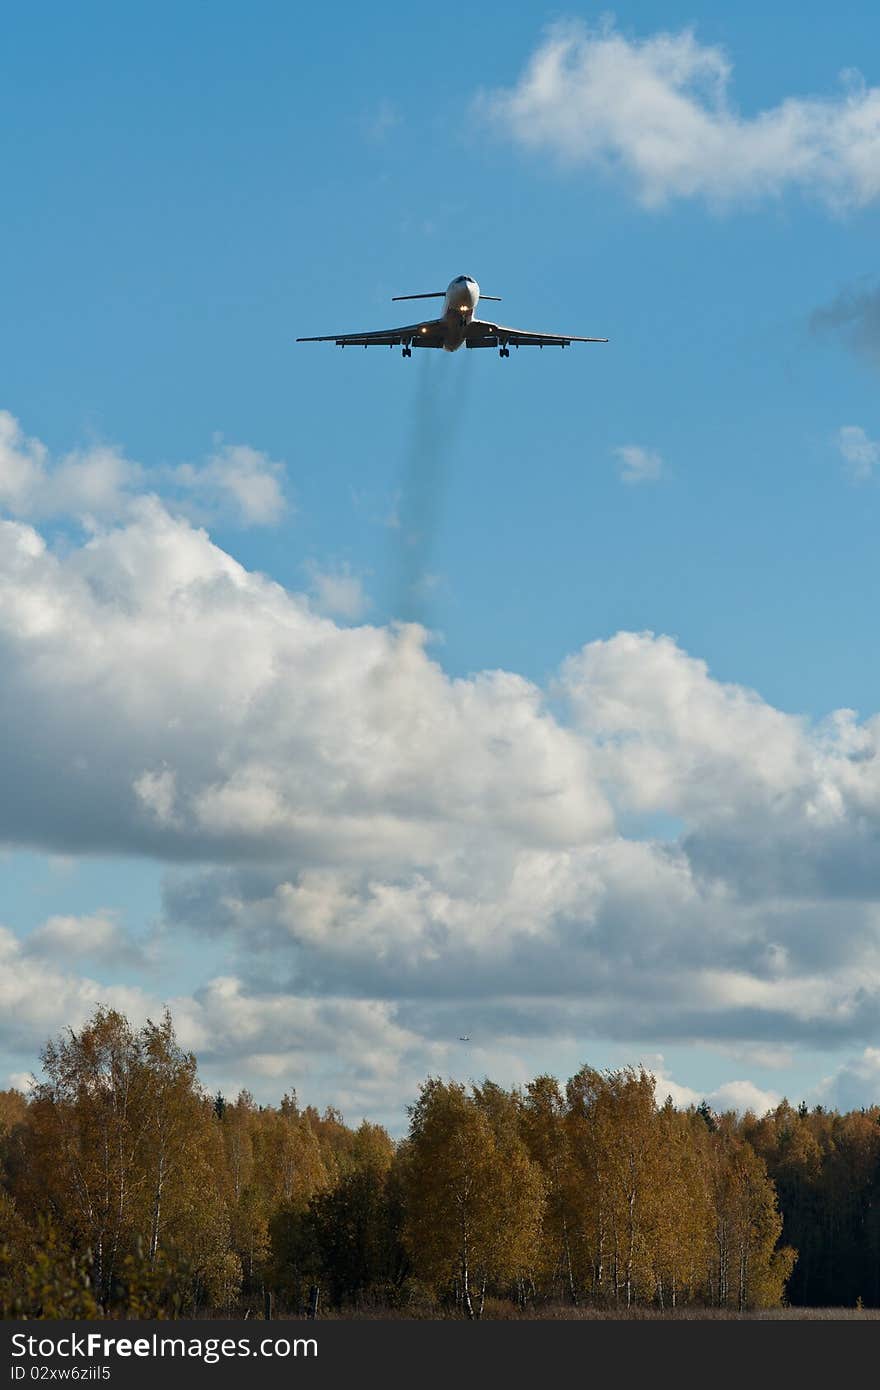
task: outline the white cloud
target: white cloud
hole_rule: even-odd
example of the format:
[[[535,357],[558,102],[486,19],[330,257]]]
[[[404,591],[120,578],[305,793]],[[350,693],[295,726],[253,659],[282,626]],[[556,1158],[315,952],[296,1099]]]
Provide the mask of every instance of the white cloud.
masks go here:
[[[18,421],[7,410],[0,410],[0,504],[18,514],[21,509],[28,506],[31,498],[43,484],[48,450],[39,440],[26,438]]]
[[[175,824],[174,806],[176,794],[176,774],[169,767],[152,771],[146,771],[133,780],[133,789],[136,796],[151,813],[159,824],[170,825]]]
[[[341,1105],[348,1116],[368,1115],[400,1128],[403,1100],[416,1096],[418,1084],[429,1074],[469,1075],[477,1058],[481,1070],[506,1083],[522,1082],[546,1067],[535,1064],[548,1033],[520,1032],[486,1018],[483,1006],[472,999],[455,1004],[455,1016],[483,1017],[473,1048],[463,1049],[454,1042],[460,1026],[444,1014],[435,1031],[424,1026],[430,1003],[413,1008],[395,1001],[338,993],[325,998],[293,988],[252,989],[237,975],[215,976],[194,993],[163,998],[138,988],[104,985],[31,953],[12,934],[0,927],[0,1046],[23,1058],[37,1055],[46,1039],[69,1027],[80,1028],[99,1003],[121,1009],[136,1027],[148,1017],[158,1018],[166,1002],[171,1009],[181,1044],[197,1053],[202,1078],[211,1090],[219,1085],[230,1095],[246,1084],[261,1097],[276,1100],[283,1090],[294,1084],[305,1101]],[[646,1060],[656,1076],[659,1102],[671,1093],[676,1104],[684,1106],[706,1098],[715,1110],[751,1108],[761,1114],[778,1099],[747,1081],[728,1082],[705,1095],[675,1081],[665,1072],[662,1056]],[[9,1084],[28,1089],[30,1073],[22,1071],[11,1074]],[[584,1059],[577,1052],[573,1067]]]
[[[120,1009],[136,1027],[148,1017],[158,1018],[166,1002],[170,1006],[181,1045],[197,1052],[202,1079],[212,1086],[225,1079],[232,1095],[242,1085],[251,1085],[275,1101],[288,1084],[301,1085],[304,1099],[317,1103],[344,1103],[349,1113],[376,1115],[384,1105],[389,1109],[378,1117],[400,1123],[401,1096],[415,1096],[419,1081],[440,1063],[444,1050],[399,1023],[392,1003],[348,997],[323,999],[276,991],[254,994],[235,976],[217,976],[193,994],[160,998],[141,989],[103,983],[76,974],[41,953],[33,953],[8,930],[0,926],[0,1045],[14,1055],[33,1056],[35,1073],[39,1074],[37,1055],[47,1039],[61,1031],[82,1026],[99,1004]],[[11,1072],[8,1084],[28,1090],[30,1072]],[[63,947],[66,925],[56,918],[49,930]]]
[[[655,1076],[655,1093],[658,1103],[662,1104],[670,1094],[675,1105],[681,1108],[706,1102],[714,1113],[723,1113],[733,1110],[741,1114],[750,1111],[761,1117],[779,1104],[781,1097],[775,1092],[764,1089],[749,1080],[736,1080],[725,1083],[707,1092],[702,1092],[676,1082],[662,1070],[653,1069]]]
[[[620,463],[620,477],[624,483],[635,483],[658,480],[662,473],[662,459],[659,453],[634,444],[617,446],[613,451]]]
[[[880,464],[880,443],[869,438],[862,426],[848,425],[840,428],[838,435],[838,448],[848,466],[848,470],[853,481],[862,482],[870,480]]]
[[[10,1072],[8,1075],[8,1087],[16,1089],[25,1094],[29,1093],[32,1087],[33,1079],[32,1073],[28,1072]]]
[[[0,510],[20,519],[39,520],[58,517],[74,517],[93,527],[127,518],[145,492],[163,493],[165,504],[199,522],[227,520],[244,527],[274,525],[289,507],[284,494],[284,466],[247,445],[220,445],[203,463],[156,467],[150,470],[126,458],[117,447],[100,444],[52,460],[45,445],[36,439],[26,437],[18,421],[9,412],[0,410]]]
[[[120,926],[115,913],[107,908],[95,913],[77,916],[61,914],[52,915],[26,938],[23,948],[27,955],[67,962],[80,957],[92,956],[104,963],[123,961],[130,963],[142,960],[141,954],[126,937]]]
[[[599,741],[603,771],[623,804],[642,810],[684,815],[696,821],[739,816],[750,807],[776,805],[787,793],[804,807],[809,784],[816,779],[816,747],[800,721],[765,704],[755,692],[713,680],[705,663],[684,653],[670,637],[621,632],[609,640],[590,643],[563,664],[559,689],[569,699],[577,725],[589,739]]]
[[[124,516],[55,551],[23,520],[0,521],[0,782],[15,793],[0,799],[0,841],[62,855],[137,853],[174,866],[165,892],[166,943],[184,930],[202,934],[213,974],[220,935],[234,987],[197,992],[179,1005],[215,1076],[235,1061],[211,1032],[224,998],[242,1022],[234,1044],[262,1076],[294,1064],[297,1019],[332,1032],[353,999],[364,1004],[361,1042],[327,1043],[325,1073],[361,1048],[376,1063],[357,1095],[380,1094],[389,1067],[412,1076],[459,1032],[462,1001],[486,1056],[505,1038],[522,1058],[553,1040],[613,1039],[631,1046],[662,1038],[768,1051],[800,1044],[858,1047],[872,1040],[880,994],[880,722],[842,709],[818,725],[773,708],[754,691],[720,681],[669,637],[629,632],[589,644],[564,662],[550,693],[513,672],[489,671],[453,680],[429,654],[418,626],[338,626],[300,596],[242,567],[193,524],[150,497],[133,496]],[[28,1039],[86,1015],[97,1000],[129,999],[134,1010],[159,1007],[150,989],[118,994],[53,969],[89,940],[98,958],[111,939],[95,915],[47,923],[29,951],[14,945],[0,980],[0,1007]],[[16,436],[8,447],[39,465],[39,449]],[[627,828],[655,817],[653,838]]]
[[[711,1107],[718,1112],[733,1110],[743,1113],[750,1110],[760,1117],[780,1104],[781,1098],[777,1092],[765,1090],[748,1080],[736,1080],[721,1085],[709,1093],[707,1099]]]
[[[143,469],[127,460],[116,448],[101,445],[65,456],[46,479],[42,495],[37,501],[36,509],[30,516],[74,515],[99,520],[117,518],[125,513],[132,494],[142,483]]]
[[[236,519],[244,526],[276,525],[288,507],[283,491],[284,466],[261,452],[245,445],[223,445],[200,466],[182,465],[171,471],[171,477],[184,491],[209,507],[209,518],[230,507]]]
[[[827,1107],[843,1110],[880,1105],[880,1047],[865,1047],[862,1054],[845,1062],[830,1076],[826,1078],[815,1091],[813,1099]]]
[[[19,522],[0,523],[0,697],[7,711],[5,781],[23,791],[0,812],[0,835],[66,852],[87,847],[201,857],[294,853],[308,863],[411,863],[467,842],[475,833],[530,845],[591,841],[611,829],[607,804],[590,771],[587,749],[546,711],[538,688],[503,671],[452,682],[427,655],[419,628],[340,628],[311,612],[307,603],[256,574],[249,574],[183,519],[171,517],[154,499],[140,499],[123,526],[98,533],[62,558],[49,551],[35,531]]]
[[[145,1016],[149,1006],[147,997],[139,987],[100,984],[92,979],[72,974],[59,963],[46,958],[41,952],[29,952],[18,938],[5,927],[0,927],[0,1042],[15,1052],[32,1054],[41,1047],[48,1037],[63,1027],[78,1027],[94,1010],[99,1003],[110,1005],[139,1019]]]
[[[70,453],[53,465],[47,449],[40,441],[25,436],[18,421],[7,411],[0,411],[0,506],[15,516],[38,518],[67,514],[93,518],[117,517],[123,511],[132,490],[141,480],[142,470],[124,458],[120,452],[108,446],[97,446],[90,450]]]
[[[567,1015],[570,1028],[615,1035],[631,1024],[635,999],[643,1030],[775,1042],[823,1030],[835,1037],[856,1035],[880,990],[875,883],[868,881],[860,903],[852,866],[876,878],[871,826],[880,824],[876,720],[860,726],[847,711],[815,731],[750,692],[718,682],[669,638],[630,633],[589,645],[563,665],[558,690],[570,703],[572,728],[552,716],[538,687],[505,671],[452,680],[428,657],[419,628],[340,628],[273,583],[246,571],[183,520],[146,499],[126,522],[57,557],[21,522],[0,525],[0,690],[7,730],[0,772],[20,793],[0,811],[5,837],[57,851],[145,852],[164,859],[220,862],[168,890],[169,920],[229,931],[246,971],[264,988],[288,967],[320,993],[451,999],[465,980],[490,1003],[500,1028],[542,1032]],[[681,845],[626,840],[616,831],[609,798],[624,817],[634,811],[680,817],[686,829]],[[822,876],[824,863],[840,866],[850,903]],[[838,926],[831,951],[822,902],[832,903]],[[807,865],[814,881],[789,883]]]
[[[858,72],[844,72],[840,93],[833,97],[785,97],[776,105],[750,116],[741,114],[730,99],[731,63],[720,47],[701,44],[692,31],[659,32],[645,39],[629,39],[609,24],[594,30],[576,22],[554,25],[536,49],[516,86],[486,94],[480,105],[497,126],[525,149],[557,156],[563,163],[621,171],[646,206],[656,206],[676,197],[702,197],[714,203],[758,199],[796,188],[837,208],[865,206],[880,196],[880,88],[867,88]]]
[[[365,1078],[393,1077],[408,1052],[419,1053],[424,1062],[432,1051],[417,1035],[396,1022],[394,1006],[384,1001],[343,997],[327,999],[309,998],[290,993],[251,994],[235,976],[216,977],[190,999],[177,999],[174,1013],[182,1042],[204,1056],[209,1065],[218,1065],[225,1057],[265,1075],[276,1076],[287,1066],[293,1074],[307,1075],[330,1063],[339,1069],[340,1063]]]
[[[307,567],[314,606],[322,614],[351,621],[355,621],[363,617],[370,605],[360,577],[350,572],[349,566],[333,569],[324,569],[311,562]]]

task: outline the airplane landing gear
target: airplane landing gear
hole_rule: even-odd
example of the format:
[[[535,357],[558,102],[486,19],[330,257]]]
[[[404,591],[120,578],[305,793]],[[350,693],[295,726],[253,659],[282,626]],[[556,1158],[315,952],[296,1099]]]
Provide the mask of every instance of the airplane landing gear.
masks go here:
[[[411,357],[412,353],[412,349],[408,346],[404,346],[402,349],[402,355],[404,358]]]
[[[499,348],[499,355],[501,358],[510,357],[510,351],[508,347],[503,346]]]

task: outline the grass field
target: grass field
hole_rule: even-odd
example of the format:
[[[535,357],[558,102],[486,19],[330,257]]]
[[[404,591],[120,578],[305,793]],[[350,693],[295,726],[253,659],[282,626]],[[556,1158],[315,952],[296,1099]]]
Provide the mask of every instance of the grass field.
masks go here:
[[[605,1309],[556,1305],[520,1310],[514,1304],[488,1300],[482,1320],[600,1321],[711,1320],[880,1320],[880,1309],[835,1307],[820,1308],[802,1307],[787,1307],[739,1312],[735,1310],[691,1306],[677,1309],[635,1308]],[[329,1310],[321,1314],[319,1320],[460,1320],[459,1315],[434,1309],[363,1308],[343,1310]]]

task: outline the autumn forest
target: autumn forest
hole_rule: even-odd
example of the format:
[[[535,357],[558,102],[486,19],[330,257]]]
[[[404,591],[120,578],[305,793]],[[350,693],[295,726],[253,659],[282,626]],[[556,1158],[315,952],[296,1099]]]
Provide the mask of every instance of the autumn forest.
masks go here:
[[[208,1095],[199,1083],[196,1058],[178,1045],[171,1015],[136,1029],[118,1012],[101,1008],[84,1027],[48,1042],[41,1056],[43,1079],[27,1094],[0,1091],[0,1311],[4,1317],[77,1317],[301,1314],[320,1296],[322,1309],[429,1317],[538,1316],[544,1308],[762,1309],[790,1305],[880,1306],[880,1106],[845,1114],[783,1103],[762,1117],[657,1102],[653,1077],[641,1068],[602,1073],[585,1066],[563,1085],[546,1075],[510,1091],[488,1080],[470,1087],[430,1077],[410,1106],[408,1134],[397,1143],[378,1125],[347,1126],[338,1112],[302,1105],[292,1089],[276,1105],[258,1106],[249,1093]]]

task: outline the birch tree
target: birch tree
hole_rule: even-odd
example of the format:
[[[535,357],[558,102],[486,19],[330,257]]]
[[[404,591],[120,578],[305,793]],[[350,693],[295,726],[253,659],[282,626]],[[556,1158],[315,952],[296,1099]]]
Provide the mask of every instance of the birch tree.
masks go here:
[[[469,1319],[480,1317],[489,1280],[514,1279],[526,1269],[539,1238],[544,1191],[539,1172],[503,1116],[492,1112],[498,1096],[468,1095],[463,1086],[434,1079],[424,1083],[418,1102],[412,1107],[407,1163],[407,1222],[404,1236],[416,1271],[439,1287],[452,1285],[457,1301]]]

